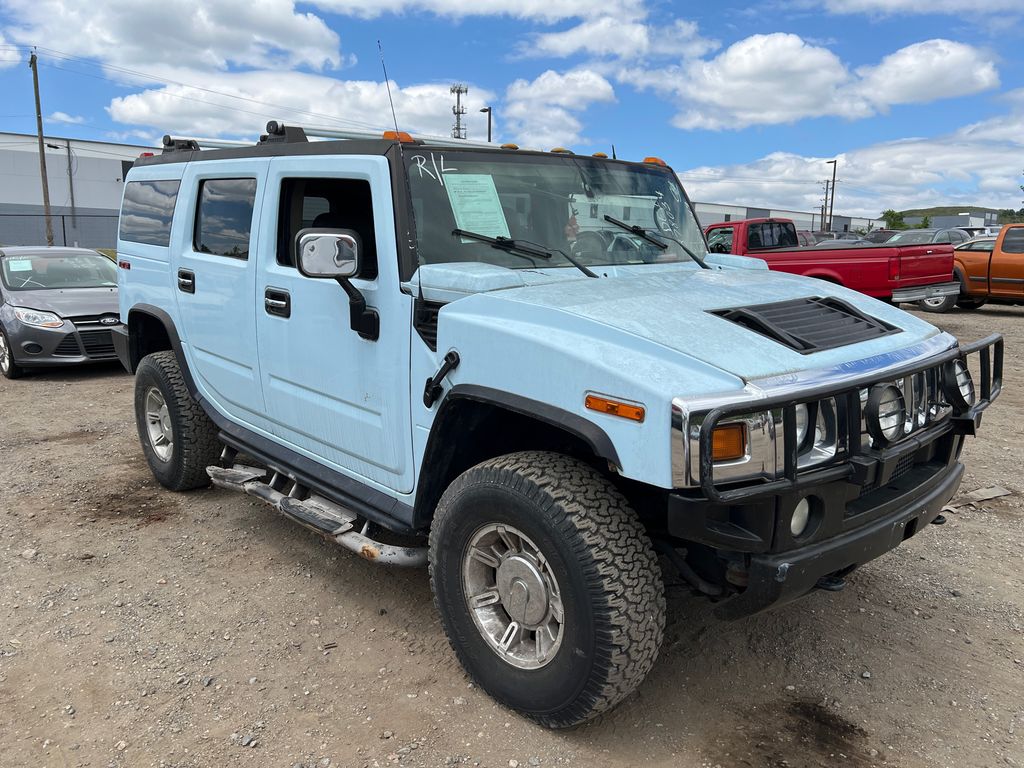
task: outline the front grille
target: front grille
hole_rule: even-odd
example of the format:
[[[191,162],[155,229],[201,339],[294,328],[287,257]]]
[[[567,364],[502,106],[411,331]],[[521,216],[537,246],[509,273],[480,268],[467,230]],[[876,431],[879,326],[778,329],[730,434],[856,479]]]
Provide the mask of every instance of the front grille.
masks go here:
[[[79,333],[86,355],[92,358],[103,358],[115,356],[115,350],[113,344],[111,331],[105,330],[97,330],[95,331],[82,331]]]
[[[82,354],[74,334],[67,334],[64,337],[53,351],[53,355],[58,356],[69,356],[76,357]]]
[[[867,315],[840,299],[815,297],[766,304],[711,311],[715,315],[733,322],[803,354],[819,352],[901,332],[900,329]]]

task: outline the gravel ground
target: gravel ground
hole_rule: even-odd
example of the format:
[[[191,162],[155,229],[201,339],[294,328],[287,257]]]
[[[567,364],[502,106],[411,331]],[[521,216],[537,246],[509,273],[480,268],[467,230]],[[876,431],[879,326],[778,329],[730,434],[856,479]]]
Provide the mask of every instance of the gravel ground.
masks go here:
[[[469,684],[450,651],[432,607],[426,572],[387,570],[356,558],[245,497],[216,489],[175,495],[156,486],[141,456],[132,416],[132,379],[115,367],[44,373],[0,387],[0,766],[18,766],[494,766],[888,766],[1024,766],[1024,603],[1021,421],[1024,405],[1024,368],[1015,354],[1024,339],[1024,308],[986,307],[978,312],[929,317],[967,341],[1000,329],[1007,337],[1007,391],[985,418],[983,437],[968,443],[963,491],[1001,484],[1014,495],[958,510],[944,527],[929,527],[903,546],[858,571],[841,594],[817,593],[773,613],[727,624],[714,620],[707,605],[677,586],[669,588],[669,621],[661,657],[640,691],[613,712],[575,731],[549,732],[516,717]]]

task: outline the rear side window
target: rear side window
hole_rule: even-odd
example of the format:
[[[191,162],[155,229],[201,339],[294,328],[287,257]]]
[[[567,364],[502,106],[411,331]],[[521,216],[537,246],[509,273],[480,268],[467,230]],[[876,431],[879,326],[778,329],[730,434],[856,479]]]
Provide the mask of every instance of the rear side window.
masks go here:
[[[707,237],[709,251],[721,253],[730,253],[732,249],[733,237],[733,227],[723,227],[712,230]]]
[[[1024,253],[1024,228],[1012,228],[1007,231],[1004,237],[1002,250],[1007,253]]]
[[[119,238],[122,240],[165,247],[169,245],[172,218],[180,183],[178,180],[130,181],[126,186],[119,221]]]
[[[790,222],[764,222],[748,226],[748,249],[793,247],[797,247],[797,239],[795,227]]]
[[[255,179],[212,179],[201,181],[193,242],[194,251],[239,259],[248,259],[250,235],[257,184]]]

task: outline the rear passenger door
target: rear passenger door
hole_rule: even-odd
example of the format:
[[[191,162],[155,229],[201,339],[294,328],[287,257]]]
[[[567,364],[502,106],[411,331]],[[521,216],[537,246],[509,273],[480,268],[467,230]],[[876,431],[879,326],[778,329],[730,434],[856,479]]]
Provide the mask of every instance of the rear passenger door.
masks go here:
[[[256,266],[254,247],[258,237],[263,188],[265,184],[267,163],[248,160],[191,162],[184,173],[180,195],[188,191],[189,200],[179,202],[176,218],[175,251],[171,276],[182,326],[179,330],[191,372],[201,393],[218,411],[254,428],[266,425],[257,353],[255,320],[257,301],[255,296]]]
[[[276,436],[292,449],[335,470],[385,491],[409,493],[413,486],[409,359],[410,353],[412,298],[400,290],[395,223],[388,162],[384,157],[337,155],[325,157],[276,157],[270,165],[264,219],[268,227],[260,235],[257,324],[266,410]],[[294,265],[294,242],[299,230],[310,227],[353,230],[360,240],[361,268],[351,282],[379,314],[380,338],[367,341],[351,328],[348,296],[336,281],[304,277]]]
[[[989,275],[990,281],[990,291],[992,295],[1015,299],[1024,298],[1024,227],[1006,227],[1001,238],[997,239],[997,246],[992,256]]]

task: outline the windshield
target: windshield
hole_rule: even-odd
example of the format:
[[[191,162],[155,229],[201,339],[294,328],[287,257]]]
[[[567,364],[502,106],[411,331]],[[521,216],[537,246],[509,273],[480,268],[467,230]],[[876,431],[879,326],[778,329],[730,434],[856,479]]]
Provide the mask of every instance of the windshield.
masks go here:
[[[4,286],[10,290],[69,289],[104,287],[116,287],[116,265],[111,260],[100,254],[76,254],[63,256],[40,255],[10,256],[0,259],[1,272]]]
[[[892,236],[887,242],[891,243],[914,244],[931,243],[934,236],[934,232],[902,232]]]
[[[596,267],[613,265],[691,261],[686,247],[702,258],[707,252],[701,230],[673,173],[665,168],[567,155],[541,156],[455,150],[427,149],[405,152],[414,214],[419,263],[484,262],[510,268],[541,266],[572,267],[568,254],[583,265]],[[533,244],[549,252],[551,256],[515,254],[474,237],[452,234],[455,229],[497,239],[505,238],[521,244]],[[658,241],[658,245],[605,219],[606,215],[642,229]]]

